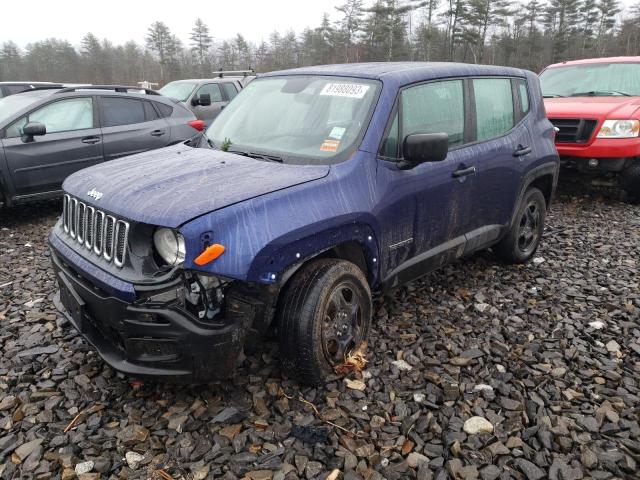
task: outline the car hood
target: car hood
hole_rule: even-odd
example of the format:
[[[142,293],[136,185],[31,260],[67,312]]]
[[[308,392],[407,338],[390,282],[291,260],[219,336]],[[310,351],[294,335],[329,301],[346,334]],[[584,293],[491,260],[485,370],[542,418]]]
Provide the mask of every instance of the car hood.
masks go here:
[[[548,118],[566,118],[625,119],[634,118],[633,116],[640,106],[640,98],[636,97],[612,96],[606,97],[581,97],[559,98],[546,98],[544,101]]]
[[[324,165],[313,166],[281,164],[259,160],[215,150],[189,147],[182,144],[126,157],[82,170],[68,177],[63,184],[64,191],[114,215],[135,221],[175,228],[196,217],[248,199],[325,177],[331,168]]]

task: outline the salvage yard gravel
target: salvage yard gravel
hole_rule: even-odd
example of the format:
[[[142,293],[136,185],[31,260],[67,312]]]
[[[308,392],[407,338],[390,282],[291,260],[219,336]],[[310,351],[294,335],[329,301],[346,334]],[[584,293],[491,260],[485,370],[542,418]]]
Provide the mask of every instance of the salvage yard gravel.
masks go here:
[[[549,213],[544,241],[534,260],[525,266],[504,266],[489,252],[481,252],[377,300],[365,367],[334,378],[323,388],[304,388],[281,374],[276,343],[267,342],[260,353],[244,357],[231,380],[217,384],[183,387],[125,377],[112,371],[54,309],[56,285],[45,239],[61,210],[59,201],[0,211],[0,478],[78,479],[342,479],[490,479],[558,480],[640,478],[640,208],[612,198],[575,192],[561,194]]]

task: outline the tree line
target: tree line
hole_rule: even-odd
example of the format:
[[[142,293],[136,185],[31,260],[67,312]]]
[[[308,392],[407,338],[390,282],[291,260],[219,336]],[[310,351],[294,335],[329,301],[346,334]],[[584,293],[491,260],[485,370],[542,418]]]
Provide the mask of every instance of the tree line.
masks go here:
[[[144,80],[163,84],[176,79],[194,77],[210,77],[215,70],[236,70],[250,68],[260,72],[318,64],[375,61],[456,61],[514,66],[538,71],[548,64],[571,59],[620,55],[640,55],[640,2],[624,10],[619,0],[374,0],[345,0],[332,15],[324,14],[318,26],[298,32],[272,32],[267,39],[257,43],[249,42],[240,32],[232,39],[214,40],[215,26],[196,19],[187,40],[179,38],[163,21],[149,25],[143,46],[131,40],[119,46],[88,32],[77,47],[63,39],[51,38],[28,44],[23,50],[11,41],[4,42],[0,49],[0,80],[45,80],[63,82],[105,84],[134,84]]]

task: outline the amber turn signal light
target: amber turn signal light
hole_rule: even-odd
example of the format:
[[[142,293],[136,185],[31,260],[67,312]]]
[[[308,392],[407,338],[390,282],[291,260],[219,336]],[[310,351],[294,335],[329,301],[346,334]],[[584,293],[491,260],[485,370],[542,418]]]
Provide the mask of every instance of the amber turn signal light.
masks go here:
[[[218,244],[213,244],[205,249],[194,261],[194,263],[200,266],[206,265],[219,257],[224,253],[225,249],[224,245]]]

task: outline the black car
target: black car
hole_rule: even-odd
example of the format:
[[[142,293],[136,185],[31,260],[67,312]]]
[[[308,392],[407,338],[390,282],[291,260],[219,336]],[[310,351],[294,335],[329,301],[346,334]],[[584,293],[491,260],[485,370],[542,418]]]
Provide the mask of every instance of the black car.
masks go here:
[[[0,82],[0,98],[8,96],[39,88],[55,88],[57,87],[62,88],[61,84],[46,82],[13,81],[6,81],[4,82]]]
[[[203,123],[181,104],[152,91],[133,87],[101,86],[77,86],[64,88],[41,88],[0,99],[0,204],[8,206],[29,201],[60,196],[62,182],[68,175],[86,167],[124,156],[164,147],[190,139],[202,129]]]
[[[227,71],[217,72],[218,78],[202,79],[187,79],[170,82],[159,90],[161,94],[180,101],[195,114],[198,119],[205,121],[208,126],[238,93],[243,88],[255,78],[250,70],[245,71]]]

